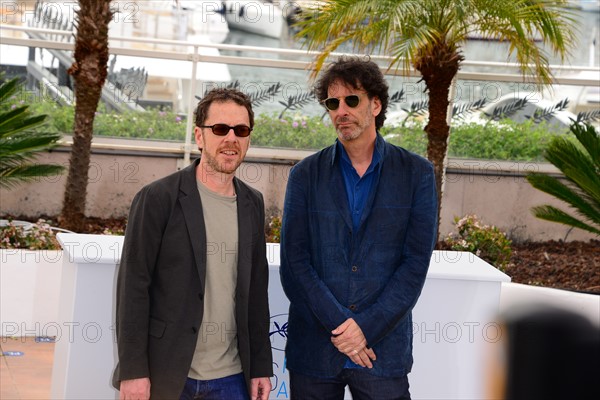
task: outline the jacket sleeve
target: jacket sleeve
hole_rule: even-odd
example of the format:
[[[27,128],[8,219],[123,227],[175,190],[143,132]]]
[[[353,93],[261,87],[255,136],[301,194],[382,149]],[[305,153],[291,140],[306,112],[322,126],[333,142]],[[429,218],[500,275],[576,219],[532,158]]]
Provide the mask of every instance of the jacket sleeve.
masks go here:
[[[391,278],[378,298],[376,302],[363,311],[354,315],[354,319],[361,328],[370,347],[374,345],[382,339],[392,330],[411,312],[419,297],[425,281],[432,253],[437,237],[437,199],[433,166],[429,162],[422,164],[424,168],[415,168],[414,174],[418,175],[414,181],[417,185],[412,199],[411,211],[400,262]]]
[[[331,332],[351,316],[351,312],[343,306],[339,302],[318,275],[311,263],[311,249],[307,195],[306,191],[310,183],[308,178],[298,164],[290,173],[285,196],[281,238],[281,258],[280,275],[283,289],[291,303],[296,305],[298,310],[305,310],[307,306],[327,331]]]
[[[124,239],[123,249],[117,276],[116,303],[116,331],[119,363],[118,374],[115,379],[119,381],[150,376],[147,350],[148,344],[149,316],[150,304],[149,289],[156,261],[160,250],[163,232],[170,207],[166,198],[155,185],[143,188],[134,198],[131,207]]]
[[[273,371],[271,343],[269,338],[270,318],[268,294],[268,289],[269,269],[266,256],[266,243],[264,225],[265,218],[264,207],[264,202],[261,194],[259,192],[258,197],[258,203],[257,242],[253,246],[252,272],[250,285],[249,304],[248,308],[250,313],[249,328],[251,352],[251,365],[250,378],[269,377],[273,376]]]

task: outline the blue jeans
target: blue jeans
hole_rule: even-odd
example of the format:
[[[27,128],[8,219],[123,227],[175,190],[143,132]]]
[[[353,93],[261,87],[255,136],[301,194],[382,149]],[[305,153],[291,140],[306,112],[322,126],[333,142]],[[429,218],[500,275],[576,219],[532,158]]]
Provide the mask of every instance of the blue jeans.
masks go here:
[[[346,368],[337,376],[333,378],[317,378],[296,373],[290,370],[290,391],[292,400],[344,400],[345,386],[348,384],[353,400],[410,400],[409,385],[407,376],[396,378],[386,378],[373,375],[363,369],[353,368]]]
[[[243,373],[237,374],[226,377],[212,380],[196,380],[188,377],[185,384],[184,389],[179,400],[249,400],[249,395]]]

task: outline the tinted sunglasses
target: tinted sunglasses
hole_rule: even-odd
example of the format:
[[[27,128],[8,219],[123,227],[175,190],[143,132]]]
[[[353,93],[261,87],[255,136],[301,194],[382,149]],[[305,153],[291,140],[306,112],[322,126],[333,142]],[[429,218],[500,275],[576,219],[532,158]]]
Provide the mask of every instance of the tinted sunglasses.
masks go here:
[[[215,135],[220,136],[226,136],[232,128],[234,133],[237,137],[248,137],[253,129],[245,125],[241,125],[231,126],[224,124],[215,124],[210,126],[203,125],[205,126],[198,126],[201,128],[210,128]]]
[[[328,110],[333,111],[338,110],[340,103],[340,98],[331,97],[322,101],[322,103]],[[354,94],[344,97],[344,101],[348,107],[353,108],[357,107],[360,102],[360,97]]]

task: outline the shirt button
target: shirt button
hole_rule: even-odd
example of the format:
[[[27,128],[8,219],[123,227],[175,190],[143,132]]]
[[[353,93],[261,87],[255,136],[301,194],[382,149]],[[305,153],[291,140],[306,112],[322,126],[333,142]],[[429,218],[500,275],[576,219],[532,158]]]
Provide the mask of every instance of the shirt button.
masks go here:
[[[352,266],[352,272],[357,272],[358,268],[357,266]]]
[[[349,308],[351,310],[355,310],[356,309],[356,305],[352,304],[354,305],[350,305]]]

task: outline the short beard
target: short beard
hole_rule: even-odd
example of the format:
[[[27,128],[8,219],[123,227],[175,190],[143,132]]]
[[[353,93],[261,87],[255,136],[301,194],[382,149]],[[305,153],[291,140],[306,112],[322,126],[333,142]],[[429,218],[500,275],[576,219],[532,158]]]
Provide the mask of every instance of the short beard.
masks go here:
[[[234,174],[237,169],[242,161],[240,160],[229,168],[226,166],[230,164],[222,163],[221,165],[217,160],[217,159],[207,152],[202,152],[204,153],[200,156],[205,159],[206,164],[212,171],[225,174]]]
[[[373,122],[370,117],[371,113],[371,105],[370,103],[365,111],[364,115],[361,115],[362,119],[362,122],[356,122],[356,127],[349,132],[344,133],[337,128],[335,130],[340,140],[348,142],[356,139],[365,131],[370,127]],[[348,117],[344,117],[337,120],[336,122],[344,122],[348,121]]]
[[[340,140],[345,141],[351,141],[356,139],[370,126],[371,122],[369,119],[365,119],[362,123],[359,122],[351,131],[347,131],[343,132],[336,128],[336,132]]]

